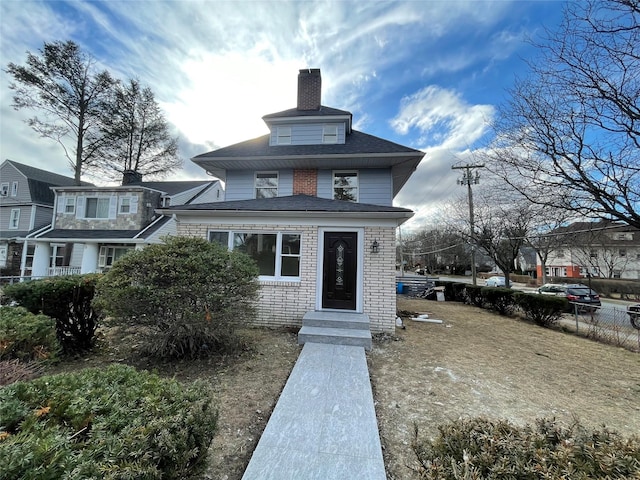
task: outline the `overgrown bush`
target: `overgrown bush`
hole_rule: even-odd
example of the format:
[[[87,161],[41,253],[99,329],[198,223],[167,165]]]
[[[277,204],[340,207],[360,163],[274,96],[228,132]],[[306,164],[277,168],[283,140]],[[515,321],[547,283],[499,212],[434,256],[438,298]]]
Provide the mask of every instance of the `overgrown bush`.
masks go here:
[[[13,284],[4,288],[5,295],[34,314],[41,313],[50,317],[55,320],[57,338],[65,353],[72,354],[83,352],[92,348],[95,341],[95,332],[100,319],[92,305],[96,284],[100,277],[99,273],[85,275],[61,276]]]
[[[508,288],[496,287],[482,287],[481,292],[484,298],[484,302],[488,308],[495,311],[501,315],[509,315],[513,313],[515,306],[514,291]]]
[[[258,271],[254,261],[248,256],[240,252],[230,251],[216,243],[197,238],[183,237],[169,237],[163,244],[151,245],[142,250],[130,253],[117,261],[99,284],[95,305],[113,317],[116,323],[142,327],[145,334],[143,348],[150,354],[161,357],[195,357],[229,349],[236,345],[234,331],[236,326],[254,317],[258,288],[257,277]]]
[[[121,365],[112,365],[105,369],[88,369],[78,372],[41,377],[32,381],[15,383],[0,390],[0,457],[2,461],[0,477],[23,480],[73,478],[128,479],[173,479],[194,478],[206,465],[207,451],[216,429],[217,412],[212,402],[213,391],[202,382],[185,388],[177,382]]]
[[[455,282],[451,284],[451,291],[454,301],[460,302],[462,303],[466,302],[467,297],[466,296],[466,291],[467,283],[461,283]]]
[[[418,429],[412,446],[418,460],[421,478],[433,480],[484,479],[552,479],[579,480],[596,478],[619,479],[640,478],[640,438],[635,436],[627,439],[604,427],[600,430],[588,430],[577,422],[567,428],[559,427],[554,420],[542,419],[537,421],[535,427],[527,426],[520,428],[501,420],[492,421],[483,417],[469,420],[459,420],[439,427],[439,436],[434,440],[419,439]]]
[[[51,359],[55,356],[59,348],[56,338],[55,323],[52,319],[42,314],[35,315],[22,307],[0,307],[0,360],[18,359],[24,361]]]
[[[568,306],[568,300],[564,297],[534,294],[528,294],[520,292],[515,295],[515,300],[517,305],[522,311],[526,318],[543,327],[549,327],[557,323]]]
[[[484,297],[482,293],[483,286],[475,285],[468,284],[470,285],[466,285],[466,290],[465,288],[466,294],[467,302],[478,307],[482,307],[484,304]]]

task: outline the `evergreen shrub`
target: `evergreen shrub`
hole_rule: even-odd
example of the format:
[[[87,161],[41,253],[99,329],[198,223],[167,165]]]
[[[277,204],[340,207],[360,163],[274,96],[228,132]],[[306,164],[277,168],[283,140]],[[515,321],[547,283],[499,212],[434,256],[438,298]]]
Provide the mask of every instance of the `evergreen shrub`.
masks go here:
[[[237,326],[254,319],[258,288],[258,269],[253,259],[243,253],[228,250],[217,243],[191,237],[169,237],[161,244],[151,245],[139,251],[131,252],[117,261],[99,284],[95,305],[111,317],[115,324],[138,327],[144,335],[142,348],[154,357],[191,358],[234,349],[238,346],[234,333]]]
[[[98,314],[92,307],[92,303],[97,282],[101,275],[97,274],[50,277],[45,279],[18,283],[4,287],[5,295],[34,314],[42,313],[54,319],[58,341],[65,353],[70,354],[80,353],[91,349],[95,341],[95,334],[100,318]]]
[[[0,307],[0,360],[18,359],[24,361],[52,359],[60,348],[56,339],[55,321],[43,314],[35,315],[22,307],[8,307]]]
[[[508,288],[500,287],[483,287],[481,291],[484,299],[484,303],[488,309],[493,310],[502,315],[509,315],[513,313],[515,306],[514,291]]]
[[[206,465],[207,451],[216,429],[217,411],[213,403],[211,387],[198,382],[186,387],[171,379],[167,379],[123,365],[112,365],[104,369],[97,368],[43,377],[25,382],[18,382],[0,389],[0,477],[33,480],[73,478],[126,479],[173,479],[196,478]]]
[[[529,294],[520,292],[515,295],[515,300],[517,305],[521,310],[526,318],[543,327],[549,327],[556,324],[568,307],[568,300],[564,297],[535,294]]]
[[[472,285],[470,284],[466,286],[465,290],[466,294],[467,302],[475,306],[482,308],[484,303],[484,297],[482,293],[483,286],[477,285]]]
[[[588,429],[576,422],[567,428],[560,427],[553,419],[538,419],[535,426],[516,427],[505,420],[476,419],[460,419],[438,427],[439,435],[433,440],[419,438],[417,426],[412,447],[418,461],[420,478],[432,480],[485,479],[554,479],[579,480],[601,478],[612,479],[626,479],[639,478],[640,468],[640,437],[634,436],[626,438],[605,427],[595,430]]]

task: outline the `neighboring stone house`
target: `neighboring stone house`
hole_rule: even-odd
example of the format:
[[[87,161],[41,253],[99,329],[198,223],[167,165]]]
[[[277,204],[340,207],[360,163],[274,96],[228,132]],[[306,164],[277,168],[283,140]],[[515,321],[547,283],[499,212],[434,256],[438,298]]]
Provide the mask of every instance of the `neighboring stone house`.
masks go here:
[[[567,240],[562,246],[557,248],[550,254],[546,264],[547,275],[551,277],[586,278],[589,273],[594,277],[609,278],[631,279],[635,280],[640,279],[640,230],[622,223],[608,220],[602,220],[598,222],[575,222],[570,225],[556,229],[551,233]],[[542,267],[538,257],[538,276],[541,277]]]
[[[411,210],[392,206],[393,200],[423,158],[423,152],[354,130],[351,113],[321,105],[321,78],[319,68],[299,72],[297,108],[263,116],[270,131],[267,135],[196,156],[192,160],[212,175],[225,181],[225,200],[219,203],[178,206],[160,210],[165,215],[176,215],[178,234],[202,237],[245,252],[256,260],[260,271],[260,295],[258,324],[272,326],[301,326],[304,315],[314,312],[358,313],[369,318],[371,332],[391,332],[395,329],[396,307],[395,268],[396,228],[413,215]]]
[[[176,221],[170,216],[161,216],[155,209],[175,205],[217,202],[222,199],[224,194],[221,183],[217,180],[150,182],[143,182],[130,174],[125,176],[125,185],[110,187],[69,186],[52,188],[55,198],[55,215],[47,228],[26,236],[25,242],[29,247],[22,263],[22,276],[34,278],[61,275],[100,272],[107,270],[116,260],[132,249],[141,248],[148,244],[161,242],[162,237],[176,234]]]
[[[20,266],[23,255],[23,238],[29,234],[51,223],[54,205],[54,194],[50,187],[75,185],[75,179],[6,159],[0,166],[0,277],[11,277],[20,275]]]

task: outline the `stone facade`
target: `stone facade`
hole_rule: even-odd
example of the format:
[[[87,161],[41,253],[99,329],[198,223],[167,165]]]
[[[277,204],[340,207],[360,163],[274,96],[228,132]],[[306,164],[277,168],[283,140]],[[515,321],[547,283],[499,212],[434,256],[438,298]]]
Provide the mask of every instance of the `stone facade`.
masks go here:
[[[188,223],[183,221],[178,224],[178,235],[193,236],[207,238],[209,230],[275,231],[299,232],[301,236],[301,264],[300,281],[260,281],[259,313],[254,325],[270,327],[286,326],[301,327],[302,317],[306,312],[315,310],[317,293],[318,243],[319,228],[315,226],[305,226],[284,224],[274,225],[248,224],[222,224]],[[395,328],[396,306],[395,283],[395,227],[366,227],[364,235],[364,285],[363,310],[370,318],[370,326],[372,333],[393,332]],[[379,245],[379,253],[371,253],[370,246],[375,239]]]
[[[114,230],[138,230],[146,226],[152,221],[155,214],[154,209],[160,207],[161,193],[143,188],[124,188],[120,187],[111,191],[103,189],[95,190],[65,188],[58,196],[58,202],[65,202],[67,198],[71,197],[75,199],[76,207],[72,213],[65,213],[59,208],[55,216],[55,228],[59,229],[82,230],[101,229]],[[76,212],[78,205],[83,205],[87,198],[116,198],[116,209],[115,218],[106,218],[102,219],[94,218],[83,218],[83,213]],[[137,204],[135,213],[119,213],[120,200],[125,197],[133,198]],[[84,201],[78,203],[78,197],[83,197]]]

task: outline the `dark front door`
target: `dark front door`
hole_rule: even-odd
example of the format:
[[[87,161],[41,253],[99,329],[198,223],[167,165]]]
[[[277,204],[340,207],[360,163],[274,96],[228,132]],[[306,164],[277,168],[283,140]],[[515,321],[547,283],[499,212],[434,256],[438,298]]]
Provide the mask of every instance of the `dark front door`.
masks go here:
[[[357,250],[357,232],[324,232],[324,257],[322,303],[322,308],[352,310],[356,309]]]

